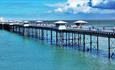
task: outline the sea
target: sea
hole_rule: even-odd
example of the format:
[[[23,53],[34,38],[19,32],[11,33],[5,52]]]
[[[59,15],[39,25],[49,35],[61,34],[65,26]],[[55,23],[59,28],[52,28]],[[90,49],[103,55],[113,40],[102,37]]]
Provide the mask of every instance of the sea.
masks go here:
[[[100,55],[99,56],[88,52],[84,52],[71,48],[68,47],[64,48],[58,47],[54,45],[51,45],[46,42],[36,39],[20,36],[20,35],[3,30],[0,30],[0,70],[115,70],[115,60],[113,59],[109,59]],[[115,21],[113,20],[87,20],[89,23],[85,25],[89,25],[97,27],[101,27],[105,26],[107,27],[111,27],[111,28],[115,26]],[[99,44],[101,49],[106,48],[107,50],[107,44],[105,40],[106,40],[106,38],[100,37],[100,44]],[[112,43],[115,42],[114,39]],[[47,22],[49,22],[48,20]],[[115,46],[114,44],[113,46]]]

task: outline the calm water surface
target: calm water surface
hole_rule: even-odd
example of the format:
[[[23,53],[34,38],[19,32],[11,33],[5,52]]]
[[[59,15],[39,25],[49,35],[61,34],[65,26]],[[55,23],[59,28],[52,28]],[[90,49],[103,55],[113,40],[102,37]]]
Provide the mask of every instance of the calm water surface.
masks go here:
[[[114,70],[115,68],[115,61],[113,60],[109,61],[108,59],[89,54],[90,53],[83,53],[79,51],[69,48],[61,48],[53,46],[51,46],[46,43],[41,42],[41,41],[25,38],[21,36],[1,30],[0,33],[0,70]]]
[[[1,30],[0,31],[0,70],[115,70],[115,61],[111,60],[110,62],[108,59],[90,54],[88,53],[83,53],[79,51],[69,48],[60,48],[55,46],[51,46],[46,43],[41,42],[41,41],[25,38],[21,36]],[[0,0],[0,16],[2,16],[11,19],[9,18],[27,19],[54,19],[58,18],[63,19],[74,19],[76,18],[76,15],[65,14],[61,15],[57,14],[50,14],[46,12],[50,9],[52,10],[53,9],[46,6],[44,5],[48,4],[57,3],[61,1],[57,0],[18,0]],[[100,21],[102,22],[88,21],[91,22],[87,25],[97,26],[115,26],[115,21]],[[100,39],[102,40],[100,44],[103,46],[101,47],[105,47],[106,44],[102,44],[104,40],[105,39]],[[77,17],[82,17],[80,16],[82,15],[78,16]],[[64,1],[66,0],[61,0]],[[97,24],[98,22],[98,25]]]

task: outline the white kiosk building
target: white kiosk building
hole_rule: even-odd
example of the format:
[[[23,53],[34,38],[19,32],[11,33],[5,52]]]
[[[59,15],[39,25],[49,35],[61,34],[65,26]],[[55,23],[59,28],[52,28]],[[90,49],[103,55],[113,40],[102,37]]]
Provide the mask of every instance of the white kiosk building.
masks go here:
[[[57,21],[55,22],[54,22],[56,26],[57,29],[62,30],[66,30],[67,28],[65,24],[68,22],[62,21]]]

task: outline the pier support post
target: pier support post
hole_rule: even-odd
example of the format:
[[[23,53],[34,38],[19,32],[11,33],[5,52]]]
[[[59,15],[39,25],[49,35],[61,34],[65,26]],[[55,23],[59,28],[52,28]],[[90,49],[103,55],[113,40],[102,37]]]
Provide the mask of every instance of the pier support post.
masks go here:
[[[30,28],[28,26],[28,37],[31,37]]]
[[[90,51],[92,51],[92,35],[90,35]]]
[[[38,29],[36,27],[35,32],[35,38],[38,38]]]
[[[15,25],[15,34],[17,31],[17,27]]]
[[[81,35],[81,34],[79,34],[79,42],[81,46],[81,40],[82,42]]]
[[[74,33],[72,33],[72,48],[74,45]]]
[[[80,46],[80,37],[78,33],[78,49]]]
[[[41,29],[41,35],[43,41],[44,39],[44,31],[45,30]]]
[[[30,26],[30,38],[34,37],[33,36],[33,30]]]
[[[70,44],[71,40],[70,37],[70,33],[68,33],[68,46],[72,45]]]
[[[14,32],[14,24],[12,27],[12,32]]]
[[[63,32],[61,30],[60,33],[60,42],[59,40],[61,48],[63,45],[63,38],[64,40],[63,36]]]
[[[22,27],[22,32],[24,37],[25,27]]]
[[[17,32],[19,35],[19,26],[17,26]]]
[[[42,32],[41,34],[42,30],[40,28],[40,41],[42,38]]]
[[[52,42],[53,38],[53,34],[52,33],[53,33],[51,29],[51,36],[50,35],[51,41],[50,39],[51,43],[52,46],[52,44],[53,40]]]
[[[13,24],[13,32],[15,32],[15,26]]]
[[[20,35],[20,26],[18,26],[18,32]]]
[[[24,27],[24,36],[27,36],[27,29],[28,28]]]
[[[46,40],[49,41],[49,33],[48,35],[49,31],[47,29],[46,32]]]
[[[18,35],[18,26],[16,24],[16,32]]]
[[[56,31],[56,46],[58,46],[58,31]]]
[[[75,45],[75,37],[76,39],[75,34],[74,32],[73,44],[74,47]]]
[[[13,32],[13,25],[9,26],[11,27],[10,31]]]
[[[66,47],[68,43],[68,36],[66,31]]]
[[[85,53],[85,34],[83,34],[83,50]]]
[[[110,46],[110,38],[108,38],[108,56],[109,60],[111,57]]]
[[[99,37],[97,35],[97,53],[99,50]]]
[[[38,27],[38,38],[40,41],[40,29]]]

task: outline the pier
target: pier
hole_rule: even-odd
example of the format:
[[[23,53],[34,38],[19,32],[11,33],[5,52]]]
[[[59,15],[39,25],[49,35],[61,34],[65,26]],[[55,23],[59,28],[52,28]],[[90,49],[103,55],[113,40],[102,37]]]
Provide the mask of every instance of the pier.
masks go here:
[[[39,40],[42,40],[51,44],[51,45],[55,45],[59,47],[64,47],[77,48],[77,49],[82,51],[85,52],[91,52],[95,50],[96,50],[96,54],[97,52],[98,54],[101,49],[100,48],[99,41],[99,37],[102,37],[107,38],[108,45],[107,50],[108,50],[107,52],[107,56],[109,59],[112,58],[113,55],[115,55],[115,52],[112,52],[110,51],[115,49],[115,46],[111,40],[111,39],[115,39],[115,34],[114,30],[108,30],[102,31],[98,29],[90,28],[85,28],[79,27],[78,29],[77,24],[75,24],[69,25],[68,22],[62,21],[55,21],[55,22],[53,21],[52,23],[48,23],[44,21],[19,21],[15,22],[11,21],[6,21],[8,22],[0,22],[0,29],[6,30],[10,32],[11,32],[27,37],[35,38]],[[76,27],[72,27],[72,25],[74,26]],[[88,40],[89,42],[86,41]],[[86,45],[88,44],[89,46]]]

